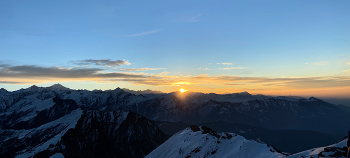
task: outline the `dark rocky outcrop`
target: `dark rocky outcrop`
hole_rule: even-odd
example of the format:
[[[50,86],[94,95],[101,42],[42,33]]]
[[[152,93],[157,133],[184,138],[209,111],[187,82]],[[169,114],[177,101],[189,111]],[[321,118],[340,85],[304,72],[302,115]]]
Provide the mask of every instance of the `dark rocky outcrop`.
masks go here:
[[[44,157],[58,152],[63,154],[66,158],[73,157],[103,157],[108,158],[121,157],[126,158],[131,157],[136,158],[145,156],[169,138],[170,137],[165,134],[152,122],[146,118],[133,112],[125,111],[101,112],[103,111],[86,111],[79,120],[75,128],[68,130],[59,143],[45,151],[39,153],[34,157]]]

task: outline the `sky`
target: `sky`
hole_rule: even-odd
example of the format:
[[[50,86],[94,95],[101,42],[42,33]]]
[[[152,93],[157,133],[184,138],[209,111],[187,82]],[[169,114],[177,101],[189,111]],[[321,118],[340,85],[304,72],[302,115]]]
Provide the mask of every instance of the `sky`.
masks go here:
[[[324,96],[346,98],[350,96],[350,1],[346,0],[285,0],[209,1],[205,0],[181,1],[140,1],[108,0],[104,1],[80,0],[43,1],[33,0],[0,0],[0,87],[13,91],[33,85],[47,86],[57,83],[73,89],[97,89],[106,90],[118,87],[139,90],[151,89],[169,93],[182,88],[192,92],[215,93],[233,93],[246,91],[253,94],[311,96]]]

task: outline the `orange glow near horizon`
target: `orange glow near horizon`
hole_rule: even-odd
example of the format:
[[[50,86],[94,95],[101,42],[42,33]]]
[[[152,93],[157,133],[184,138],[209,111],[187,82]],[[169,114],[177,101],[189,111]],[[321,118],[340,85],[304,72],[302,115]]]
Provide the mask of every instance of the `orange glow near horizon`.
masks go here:
[[[49,86],[56,83],[60,83],[69,88],[74,89],[85,89],[90,90],[99,89],[103,90],[114,89],[118,87],[134,90],[144,90],[148,89],[160,91],[165,93],[178,92],[184,93],[189,89],[193,92],[223,94],[243,92],[247,92],[251,94],[276,95],[283,96],[297,96],[308,97],[312,96],[317,97],[349,98],[350,94],[350,76],[335,76],[313,77],[283,77],[279,78],[263,77],[256,77],[224,76],[220,75],[216,76],[212,76],[205,74],[194,76],[168,76],[166,75],[154,77],[151,74],[149,78],[122,81],[124,79],[116,80],[108,79],[101,77],[71,78],[45,77],[0,77],[0,81],[10,81],[15,84],[3,84],[0,88],[4,88],[10,91],[14,91],[19,89],[28,87],[34,84],[38,86]]]

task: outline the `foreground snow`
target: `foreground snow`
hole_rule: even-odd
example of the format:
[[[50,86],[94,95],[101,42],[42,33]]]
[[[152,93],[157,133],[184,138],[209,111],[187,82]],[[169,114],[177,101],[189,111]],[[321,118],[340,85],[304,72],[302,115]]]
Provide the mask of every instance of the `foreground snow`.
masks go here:
[[[49,158],[64,158],[64,155],[61,153],[57,153],[53,155]]]
[[[230,157],[239,158],[335,158],[333,157],[342,158],[346,158],[347,144],[348,138],[338,143],[324,147],[315,148],[291,155],[287,156],[276,149],[266,144],[263,144],[252,140],[248,140],[241,136],[231,133],[217,133],[206,127],[191,126],[175,134],[164,143],[147,155],[146,158],[158,158],[162,157],[173,158],[186,158],[190,157],[203,158],[232,158]]]
[[[266,144],[262,144],[255,141],[245,139],[243,136],[240,136],[233,133],[217,133],[208,128],[203,126],[199,128],[196,126],[191,126],[191,128],[187,128],[184,130],[174,135],[156,149],[146,156],[146,158],[156,158],[165,157],[172,158],[191,157],[202,158],[206,157],[208,158],[212,157],[229,158],[233,157],[238,158],[281,158],[286,156],[278,152],[272,147]]]
[[[339,158],[343,157],[346,158],[346,154],[345,149],[346,148],[348,139],[346,139],[338,143],[324,147],[321,147],[308,150],[298,153],[292,155],[287,158],[310,158],[315,157],[313,158],[324,157],[330,157],[328,158],[335,157]]]

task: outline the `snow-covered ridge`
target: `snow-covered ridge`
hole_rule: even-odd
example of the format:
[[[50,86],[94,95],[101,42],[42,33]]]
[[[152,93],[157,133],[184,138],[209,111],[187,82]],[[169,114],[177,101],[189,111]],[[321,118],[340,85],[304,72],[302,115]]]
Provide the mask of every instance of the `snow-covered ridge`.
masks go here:
[[[56,144],[67,131],[69,129],[74,128],[77,122],[80,118],[82,114],[83,113],[81,109],[76,109],[78,110],[75,110],[63,117],[54,121],[47,123],[36,128],[31,129],[27,130],[11,130],[3,131],[1,132],[13,133],[9,138],[13,138],[20,139],[16,142],[21,142],[28,145],[25,150],[23,150],[18,153],[21,153],[15,157],[20,158],[26,158],[32,156],[36,153],[40,151],[44,150],[49,147],[50,144]],[[9,141],[8,140],[8,139],[3,140],[3,142]],[[35,142],[36,139],[39,139],[40,141]]]
[[[217,133],[209,128],[202,126],[200,127],[196,126],[192,126],[181,131],[174,135],[156,149],[146,156],[146,158],[157,158],[161,157],[178,158],[192,157],[201,158],[208,158],[212,157],[229,158],[233,157],[238,158],[281,158],[285,156],[274,148],[268,145],[256,142],[257,141],[248,140],[241,136],[237,135],[233,133]]]
[[[83,113],[76,125],[72,130],[67,131],[59,142],[40,152],[35,156],[42,157],[47,157],[57,153],[61,153],[66,157],[143,157],[165,141],[168,137],[155,126],[151,121],[140,115],[129,111],[112,111],[108,112],[95,110],[90,110]]]
[[[156,158],[160,157],[179,158],[186,158],[190,157],[203,158],[217,157],[224,158],[232,158],[230,157],[239,158],[335,158],[333,157],[342,158],[346,158],[347,154],[347,147],[346,147],[348,139],[342,141],[328,146],[315,148],[291,155],[281,152],[277,149],[269,145],[257,142],[253,140],[248,140],[234,133],[218,133],[204,126],[199,127],[194,125],[175,134],[164,143],[145,157],[148,158]]]
[[[191,124],[195,124],[208,122],[223,121],[231,123],[241,123],[268,128],[287,129],[298,129],[331,132],[325,130],[334,128],[311,129],[311,124],[318,128],[314,123],[300,126],[299,122],[293,124],[289,123],[290,119],[298,120],[304,123],[303,119],[311,117],[316,118],[323,118],[328,117],[335,120],[327,121],[321,120],[324,122],[339,122],[336,120],[342,120],[347,119],[344,112],[334,107],[330,104],[314,98],[306,99],[282,97],[269,97],[261,95],[252,95],[247,92],[228,94],[208,94],[188,92],[184,94],[177,92],[166,94],[144,94],[136,95],[125,91],[119,88],[112,90],[101,91],[97,90],[92,91],[84,90],[73,90],[58,84],[48,87],[41,87],[33,86],[29,88],[11,92],[0,93],[0,116],[5,120],[7,116],[14,116],[10,123],[28,120],[35,117],[36,113],[49,108],[53,105],[52,99],[56,96],[63,99],[73,99],[81,109],[88,110],[114,111],[117,110],[129,110],[145,116],[150,120],[175,122],[182,121]],[[278,126],[273,124],[278,122]],[[280,123],[282,121],[287,123]],[[338,129],[333,131],[339,131]]]
[[[147,131],[151,133],[157,131],[157,127],[146,119],[165,121],[182,121],[193,124],[200,123],[220,121],[248,124],[267,128],[294,129],[305,129],[323,132],[329,129],[338,132],[344,129],[336,123],[345,120],[349,120],[346,114],[332,105],[316,98],[304,99],[297,98],[256,96],[247,93],[219,95],[219,94],[188,93],[150,94],[144,94],[136,95],[125,91],[119,88],[113,90],[101,91],[74,90],[66,88],[61,85],[54,85],[49,87],[41,87],[33,86],[29,88],[13,92],[8,92],[4,89],[0,90],[0,136],[0,141],[12,139],[16,140],[17,134],[22,133],[21,137],[30,140],[21,132],[31,130],[36,130],[41,126],[61,120],[79,108],[86,111],[84,119],[82,118],[81,129],[87,129],[93,133],[94,129],[90,127],[91,121],[97,122],[99,126],[106,130],[107,134],[115,133],[117,131],[125,138],[126,142],[133,139],[135,134],[139,137],[144,136],[138,131],[145,132],[144,128],[145,124],[150,125]],[[219,134],[204,127],[198,128],[195,132],[192,128],[190,135],[203,136],[211,142],[210,147],[203,148],[204,155],[214,153],[221,153],[218,148],[215,152],[214,147],[222,148],[228,150],[225,146],[231,143],[228,135]],[[31,145],[37,148],[38,144],[42,144],[51,139],[51,135],[47,135],[51,129],[56,130],[56,126],[45,126],[47,132],[37,136],[45,137],[45,140],[36,142]],[[139,124],[130,123],[131,120],[125,121],[130,114],[135,115],[138,122],[144,121],[143,125]],[[191,149],[188,154],[193,154],[197,152],[191,153],[195,149]],[[235,136],[231,133],[232,139],[241,136]],[[222,142],[229,142],[224,145],[216,141]],[[120,123],[129,125],[120,127]],[[201,146],[206,146],[207,144],[202,142]],[[144,115],[146,118],[142,117],[136,114]],[[57,128],[64,128],[57,124]],[[9,139],[2,139],[7,136]],[[193,138],[185,137],[189,140]],[[7,145],[0,146],[1,147],[7,147]],[[314,119],[315,121],[307,122]],[[228,151],[229,155],[232,153]]]
[[[309,158],[313,157],[331,158],[337,157],[338,158],[346,158],[347,156],[347,143],[348,139],[346,139],[340,142],[325,147],[321,147],[308,150],[298,153],[288,156],[288,158]]]

